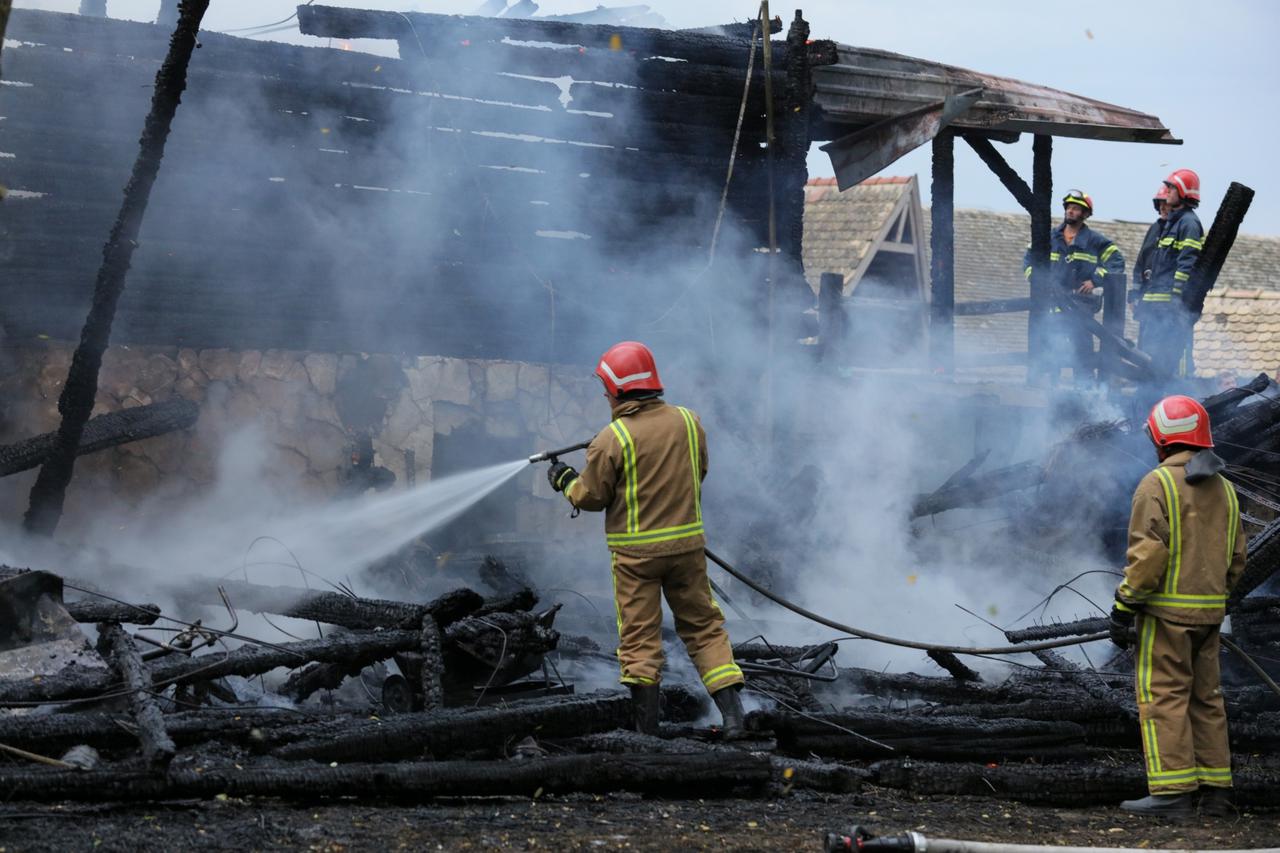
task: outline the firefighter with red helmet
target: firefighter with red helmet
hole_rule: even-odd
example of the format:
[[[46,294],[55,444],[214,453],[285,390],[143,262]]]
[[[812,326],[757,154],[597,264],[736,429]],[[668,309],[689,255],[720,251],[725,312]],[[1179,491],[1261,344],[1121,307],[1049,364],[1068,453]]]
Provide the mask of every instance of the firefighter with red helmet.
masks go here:
[[[1102,289],[1108,287],[1124,288],[1125,263],[1115,243],[1100,233],[1089,228],[1086,221],[1094,212],[1093,198],[1080,190],[1071,190],[1063,197],[1064,221],[1051,232],[1049,263],[1050,286],[1058,294],[1095,313],[1102,308]],[[1063,365],[1072,367],[1073,381],[1077,386],[1092,383],[1095,360],[1093,335],[1080,324],[1073,321],[1055,301],[1046,320],[1046,347],[1036,355],[1031,367],[1029,379],[1036,385],[1047,380],[1049,385],[1056,385]],[[1032,269],[1031,249],[1028,245],[1023,264],[1025,277],[1030,280]]]
[[[1143,318],[1143,351],[1152,357],[1155,366],[1162,376],[1180,378],[1192,375],[1193,328],[1198,318],[1187,305],[1192,294],[1186,290],[1193,269],[1204,246],[1204,230],[1196,212],[1201,197],[1199,176],[1191,169],[1177,169],[1162,182],[1167,191],[1168,214],[1161,227],[1158,240],[1150,259],[1150,276],[1141,298],[1141,311]]]
[[[576,509],[605,512],[606,543],[611,553],[619,633],[620,680],[631,688],[638,731],[657,734],[659,710],[659,683],[663,664],[661,599],[664,595],[674,617],[676,630],[723,717],[725,737],[742,735],[743,709],[739,693],[745,679],[734,659],[722,612],[713,597],[706,569],[700,489],[708,467],[706,436],[696,413],[662,401],[663,388],[651,350],[639,342],[619,342],[603,354],[596,369],[612,409],[612,420],[588,445],[586,465],[580,473],[559,460],[548,470],[549,481]]]
[[[1136,690],[1149,796],[1120,804],[1128,812],[1186,816],[1194,807],[1193,794],[1200,791],[1200,813],[1217,816],[1227,814],[1232,780],[1226,716],[1220,687],[1219,634],[1228,596],[1245,568],[1246,545],[1235,488],[1221,473],[1226,465],[1214,452],[1208,413],[1198,401],[1184,396],[1168,396],[1154,406],[1146,425],[1161,464],[1142,479],[1133,496],[1126,567],[1110,617],[1112,642],[1125,649],[1136,640],[1135,661]]]

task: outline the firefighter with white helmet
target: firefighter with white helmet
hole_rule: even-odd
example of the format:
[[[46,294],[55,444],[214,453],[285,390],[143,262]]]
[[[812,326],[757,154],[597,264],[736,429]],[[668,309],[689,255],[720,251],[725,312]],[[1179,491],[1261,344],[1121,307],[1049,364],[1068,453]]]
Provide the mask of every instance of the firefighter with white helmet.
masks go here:
[[[1133,643],[1136,622],[1135,681],[1149,796],[1120,804],[1128,812],[1163,815],[1189,815],[1198,790],[1200,813],[1219,817],[1228,813],[1232,779],[1226,715],[1220,687],[1219,636],[1228,597],[1245,568],[1246,545],[1235,488],[1221,473],[1226,465],[1214,452],[1208,412],[1198,401],[1184,396],[1168,396],[1156,404],[1148,417],[1147,429],[1161,464],[1142,479],[1133,496],[1127,563],[1110,618],[1112,640],[1123,649]]]
[[[745,678],[735,662],[721,611],[712,594],[706,568],[700,489],[708,467],[706,436],[697,415],[688,409],[663,402],[663,388],[652,352],[642,343],[627,341],[612,346],[601,358],[596,369],[612,409],[612,421],[589,443],[585,468],[580,473],[559,460],[548,470],[549,481],[576,509],[605,512],[606,543],[611,552],[619,634],[620,680],[631,687],[638,731],[657,734],[659,710],[659,683],[663,664],[661,599],[664,595],[673,614],[677,632],[722,715],[725,737],[738,737],[743,733],[743,709],[739,693]]]

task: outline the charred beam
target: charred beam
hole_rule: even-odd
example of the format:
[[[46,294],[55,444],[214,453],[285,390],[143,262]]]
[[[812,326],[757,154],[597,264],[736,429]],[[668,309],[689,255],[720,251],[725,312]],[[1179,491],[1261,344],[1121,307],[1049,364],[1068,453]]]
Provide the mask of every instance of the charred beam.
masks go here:
[[[1032,190],[995,148],[988,138],[967,133],[962,136],[968,144],[978,155],[1016,200],[1028,213],[1032,213],[1035,205],[1035,196]]]
[[[977,505],[984,501],[1008,493],[1038,486],[1044,481],[1045,471],[1042,462],[1029,461],[981,474],[972,475],[950,485],[945,485],[929,495],[918,498],[913,506],[912,518],[930,515],[958,507]]]
[[[424,616],[430,615],[446,626],[484,607],[484,600],[477,592],[464,588],[449,592],[427,604],[413,604],[399,601],[363,598],[340,593],[287,587],[271,587],[242,582],[230,581],[222,584],[236,609],[244,609],[336,625],[355,630],[381,628],[415,628],[420,625]],[[218,600],[213,589],[200,588],[196,595],[211,602]]]
[[[956,680],[962,682],[977,682],[982,680],[977,672],[963,664],[955,654],[948,652],[936,650],[928,650],[927,656],[950,674]]]
[[[1193,315],[1197,317],[1202,313],[1205,299],[1209,291],[1213,288],[1235,240],[1242,222],[1252,202],[1254,191],[1248,187],[1233,181],[1229,186],[1206,237],[1204,247],[1196,263],[1184,294],[1184,301]]]
[[[557,793],[626,791],[667,796],[709,797],[764,793],[771,779],[770,758],[740,752],[710,755],[578,755],[523,761],[472,761],[395,764],[358,764],[335,767],[306,767],[176,770],[161,778],[133,770],[47,771],[0,770],[0,790],[14,791],[14,798],[30,801],[76,800],[83,801],[126,801],[259,796],[299,798],[348,797],[356,790],[363,796],[407,799],[411,801],[440,796],[536,796],[538,792]]]
[[[164,401],[92,417],[85,425],[76,452],[76,457],[123,444],[188,428],[194,425],[199,415],[198,404],[183,398],[175,397]],[[8,445],[0,446],[0,476],[5,476],[39,466],[48,458],[55,445],[57,432],[50,432]]]
[[[118,625],[103,625],[100,630],[100,637],[112,665],[130,692],[128,697],[145,761],[153,767],[167,767],[176,752],[176,746],[166,730],[164,719],[152,692],[152,679],[132,638]]]
[[[108,344],[117,303],[123,290],[151,190],[157,177],[170,128],[185,86],[188,66],[208,0],[182,0],[179,21],[171,39],[168,54],[157,73],[151,108],[142,131],[139,153],[124,192],[124,200],[104,250],[93,293],[92,303],[58,403],[62,418],[55,441],[32,488],[24,525],[26,531],[51,536],[60,519],[67,487],[71,479],[78,450],[96,398],[102,356]]]
[[[1246,565],[1244,572],[1228,599],[1227,609],[1229,613],[1240,607],[1245,597],[1272,577],[1280,567],[1280,519],[1275,519],[1248,541]]]
[[[618,694],[598,694],[575,699],[463,712],[438,711],[403,714],[387,720],[340,726],[330,733],[308,724],[293,732],[280,732],[277,738],[284,739],[302,734],[306,739],[280,746],[273,751],[274,756],[287,760],[352,761],[387,761],[414,757],[426,753],[439,757],[485,748],[497,748],[531,734],[546,737],[579,735],[628,726],[631,721],[631,697]]]
[[[950,374],[954,368],[954,308],[955,304],[954,283],[954,133],[943,131],[933,138],[932,151],[931,217],[932,221],[930,267],[931,292],[930,309],[930,359],[933,367]]]
[[[1137,719],[1136,703],[1132,695],[1123,693],[1107,684],[1097,672],[1080,668],[1052,650],[1039,650],[1032,653],[1047,667],[1053,670],[1064,678],[1076,684],[1088,694],[1101,701],[1108,702],[1131,719]]]
[[[423,710],[430,711],[442,708],[444,704],[444,694],[441,678],[444,668],[441,635],[438,623],[429,615],[423,618],[421,638],[421,662],[420,685],[423,701]]]
[[[1049,261],[1052,197],[1052,137],[1037,133],[1033,139],[1033,167],[1030,245],[1032,271],[1030,281],[1031,309],[1028,314],[1028,346],[1030,365],[1028,372],[1029,380],[1044,372],[1045,340],[1045,320],[1052,305],[1051,286],[1049,279]]]
[[[1004,632],[1007,640],[1012,643],[1032,642],[1070,636],[1085,635],[1107,630],[1108,620],[1100,617],[1069,622],[1044,625],[1036,625],[1021,629],[1011,629]]]

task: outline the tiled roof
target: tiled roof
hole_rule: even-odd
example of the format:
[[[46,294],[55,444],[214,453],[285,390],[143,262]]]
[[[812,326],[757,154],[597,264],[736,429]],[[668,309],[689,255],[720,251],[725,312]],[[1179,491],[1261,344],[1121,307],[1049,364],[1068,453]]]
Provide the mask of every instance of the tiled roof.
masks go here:
[[[995,300],[1027,296],[1027,286],[1022,273],[1022,257],[1029,239],[1029,217],[1024,214],[1010,214],[959,208],[955,215],[956,257],[956,302]],[[1280,238],[1241,234],[1236,241],[1210,298],[1227,291],[1280,291]],[[956,318],[956,346],[958,352],[1005,352],[1026,350],[1026,314],[1019,313]],[[1090,220],[1090,226],[1116,242],[1130,267],[1150,223]],[[1126,325],[1126,336],[1136,341],[1136,326],[1130,317]],[[1204,328],[1210,311],[1207,306],[1198,329]],[[930,219],[926,212],[923,225],[927,235]]]
[[[1220,292],[1216,290],[1207,297],[1202,317],[1196,327],[1195,358],[1197,373],[1204,375],[1227,371],[1238,374],[1255,374],[1262,371],[1275,376],[1280,360],[1280,292],[1272,290],[1229,290]]]
[[[888,224],[888,220],[905,195],[914,191],[914,178],[890,177],[886,178],[872,178],[842,193],[837,188],[835,178],[812,179],[805,187],[806,199],[804,219],[803,262],[810,285],[816,288],[822,272],[838,272],[850,279],[858,269],[869,249]]]
[[[1275,370],[1280,363],[1280,238],[1240,234],[1235,243],[1197,327],[1196,366],[1202,375],[1229,369],[1242,373]],[[914,178],[872,178],[841,194],[832,178],[811,180],[806,188],[804,261],[807,275],[814,284],[822,271],[853,272]],[[1028,288],[1022,273],[1022,257],[1029,239],[1029,216],[959,208],[955,213],[955,291],[957,303],[1026,297]],[[1026,313],[956,317],[957,352],[1026,352]],[[1116,242],[1130,267],[1150,223],[1092,220],[1089,225]],[[920,239],[928,257],[930,218],[926,209]],[[1136,341],[1136,326],[1130,318],[1126,325],[1126,336]]]

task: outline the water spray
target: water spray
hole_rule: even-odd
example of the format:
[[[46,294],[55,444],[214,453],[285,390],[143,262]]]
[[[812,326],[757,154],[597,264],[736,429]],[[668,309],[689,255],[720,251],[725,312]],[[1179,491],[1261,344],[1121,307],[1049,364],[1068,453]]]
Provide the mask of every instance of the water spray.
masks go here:
[[[540,452],[532,455],[528,457],[528,463],[534,464],[541,462],[549,462],[553,463],[557,462],[559,456],[587,448],[590,443],[590,439],[571,446],[559,449]]]

